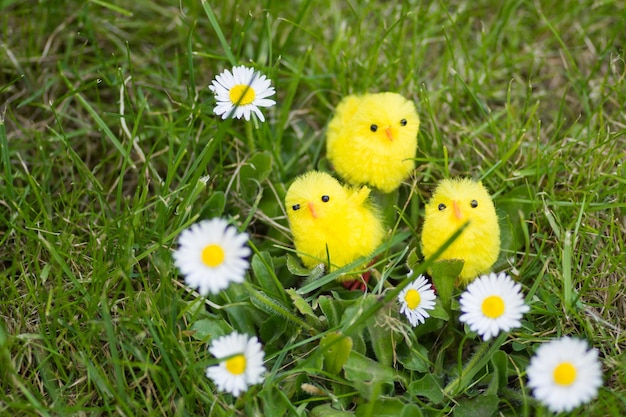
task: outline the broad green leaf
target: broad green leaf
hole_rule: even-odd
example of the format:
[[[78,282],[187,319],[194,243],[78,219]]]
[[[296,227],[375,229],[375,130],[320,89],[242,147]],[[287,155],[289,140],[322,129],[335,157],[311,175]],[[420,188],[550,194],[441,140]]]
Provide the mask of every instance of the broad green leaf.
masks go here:
[[[421,262],[420,260],[420,256],[417,252],[417,248],[413,248],[409,253],[407,257],[407,267],[411,270],[415,270]]]
[[[399,417],[405,408],[405,403],[396,398],[388,399],[377,398],[379,399],[374,399],[370,402],[361,404],[356,408],[356,417],[365,417],[369,416],[384,417]]]
[[[455,407],[453,413],[454,417],[473,417],[477,416],[486,417],[494,416],[498,408],[499,398],[495,395],[480,395],[470,399],[461,399]]]
[[[286,396],[280,389],[278,385],[266,384],[264,389],[260,391],[257,395],[261,397],[264,408],[265,416],[280,416],[291,415],[287,412],[293,408]],[[254,405],[257,401],[246,401],[247,411],[244,415],[256,415],[255,409]]]
[[[509,361],[506,353],[500,350],[498,350],[492,355],[491,359],[491,363],[493,367],[493,378],[491,383],[487,391],[487,394],[497,395],[498,391],[506,386],[508,381],[508,363]]]
[[[261,339],[265,345],[269,345],[273,344],[281,337],[285,336],[286,333],[288,338],[292,334],[292,330],[296,328],[293,326],[285,326],[285,320],[280,316],[276,315],[272,315],[262,322],[259,331],[259,335]],[[282,331],[275,331],[280,328]]]
[[[324,405],[317,406],[312,409],[309,415],[311,417],[353,417],[355,413],[335,409],[329,404],[322,404]]]
[[[398,357],[399,362],[402,364],[405,369],[418,372],[423,373],[429,372],[431,368],[431,363],[429,357],[428,350],[423,346],[418,344],[414,344],[408,352],[403,355]]]
[[[241,168],[239,174],[242,187],[247,187],[246,181],[253,180],[260,183],[268,177],[272,170],[272,157],[270,153],[266,151],[263,151],[255,154],[247,160]]]
[[[428,311],[430,317],[426,319],[424,323],[420,324],[413,329],[413,336],[419,340],[421,337],[430,333],[439,332],[450,318],[449,313],[443,308],[441,299],[438,296],[435,301],[435,305],[434,309]]]
[[[286,254],[286,264],[287,268],[291,274],[298,276],[307,276],[310,274],[310,270],[302,265],[298,258],[290,254]]]
[[[403,409],[401,413],[400,412],[399,417],[423,417],[423,415],[421,410],[416,404],[410,403],[412,404],[406,404]]]
[[[228,322],[232,325],[234,329],[241,333],[256,334],[256,326],[255,322],[259,317],[260,315],[257,311],[254,315],[252,312],[253,310],[243,305],[234,305],[225,310],[228,316]]]
[[[265,292],[270,292],[278,296],[284,296],[284,289],[279,283],[274,273],[275,270],[271,256],[268,252],[264,251],[259,254],[254,254],[251,261],[251,266],[255,276],[257,279],[259,284]]]
[[[442,260],[434,262],[431,269],[432,280],[437,292],[438,297],[440,298],[444,309],[449,310],[451,301],[456,287],[455,284],[456,280],[462,269],[464,264],[464,260],[453,259],[451,260]]]
[[[320,348],[324,357],[324,369],[328,372],[334,375],[339,373],[348,359],[352,349],[352,339],[338,332],[329,333],[320,340]]]
[[[372,399],[372,395],[380,395],[381,388],[385,388],[392,389],[394,382],[397,378],[397,373],[393,368],[383,365],[359,353],[352,351],[344,367],[345,376],[347,380],[351,381],[360,394],[367,399]]]
[[[388,366],[392,366],[394,357],[395,348],[394,331],[387,326],[381,325],[375,320],[368,322],[367,328],[370,338],[370,342],[375,354],[377,360],[383,365]],[[380,310],[375,316],[379,316],[384,313]]]
[[[202,319],[194,322],[193,323],[190,328],[193,332],[192,337],[197,340],[207,340],[222,336],[232,331],[225,322],[221,319]]]
[[[325,295],[318,298],[318,303],[321,310],[323,314],[326,318],[328,323],[328,328],[334,328],[339,326],[341,322],[346,303],[345,301],[336,300],[333,298]]]
[[[435,404],[439,404],[443,401],[444,397],[443,389],[441,383],[441,379],[430,373],[421,378],[409,384],[408,391],[411,395],[425,397]]]
[[[428,312],[431,317],[442,320],[447,321],[451,318],[449,314],[443,307],[441,300],[438,298],[435,302],[435,306],[433,310],[429,310]]]

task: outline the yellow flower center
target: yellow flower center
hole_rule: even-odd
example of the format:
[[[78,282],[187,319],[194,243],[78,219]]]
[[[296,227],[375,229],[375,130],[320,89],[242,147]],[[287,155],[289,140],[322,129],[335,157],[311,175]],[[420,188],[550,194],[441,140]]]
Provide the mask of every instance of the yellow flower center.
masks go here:
[[[495,295],[493,295],[485,298],[482,304],[482,311],[485,316],[489,318],[494,319],[500,317],[504,312],[505,308],[505,304],[502,298]]]
[[[405,296],[405,300],[409,309],[413,310],[414,309],[418,307],[421,301],[421,296],[420,294],[417,290],[413,289],[409,289],[406,294]]]
[[[214,244],[209,244],[202,250],[201,257],[203,263],[207,266],[212,267],[216,267],[220,265],[224,261],[225,255],[224,251],[220,245]]]
[[[575,381],[577,373],[575,366],[568,362],[563,362],[558,365],[554,370],[553,376],[555,381],[558,385],[567,386],[571,385]]]
[[[256,95],[254,90],[251,86],[243,84],[239,84],[234,86],[230,89],[229,95],[230,99],[233,104],[241,106],[251,104],[254,100]]]
[[[246,366],[246,359],[243,354],[239,354],[227,360],[226,360],[225,364],[226,368],[231,374],[236,375],[240,375],[245,372]]]

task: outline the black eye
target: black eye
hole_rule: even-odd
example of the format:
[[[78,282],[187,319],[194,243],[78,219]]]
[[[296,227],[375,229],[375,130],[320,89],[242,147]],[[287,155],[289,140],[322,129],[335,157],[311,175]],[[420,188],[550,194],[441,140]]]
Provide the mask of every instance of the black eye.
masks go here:
[[[472,200],[470,203],[470,205],[472,208],[476,208],[478,206],[478,202],[476,200]]]
[[[406,126],[407,125],[407,121],[406,119],[402,119],[400,122],[401,127],[402,126]]]
[[[296,204],[292,206],[292,208],[295,212],[296,211],[300,209],[300,204]]]
[[[446,205],[442,203],[438,205],[438,210],[441,211],[445,210],[446,209]]]
[[[321,198],[322,202],[328,202],[330,198],[329,197],[328,195],[323,195]]]
[[[376,132],[378,128],[379,127],[375,124],[373,124],[370,126],[370,130],[373,132]]]

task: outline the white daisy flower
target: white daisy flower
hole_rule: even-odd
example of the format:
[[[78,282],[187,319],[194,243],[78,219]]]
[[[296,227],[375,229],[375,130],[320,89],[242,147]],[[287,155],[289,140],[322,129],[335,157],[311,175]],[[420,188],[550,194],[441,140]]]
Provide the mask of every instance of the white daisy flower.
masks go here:
[[[533,396],[553,412],[570,411],[596,397],[599,389],[603,384],[601,364],[598,358],[598,352],[596,348],[589,349],[586,341],[568,337],[564,337],[539,346],[527,369],[528,385],[533,391]]]
[[[275,90],[271,85],[270,80],[251,68],[245,67],[244,65],[232,68],[232,73],[228,69],[216,76],[209,88],[216,96],[217,104],[214,109],[215,115],[221,115],[223,120],[230,116],[238,118],[244,117],[248,121],[250,120],[251,112],[255,113],[262,123],[266,120],[258,107],[270,107],[276,104],[276,101],[266,98],[275,94]]]
[[[261,345],[256,337],[248,337],[247,335],[234,332],[229,335],[221,337],[213,341],[208,350],[212,354],[219,359],[225,359],[217,365],[206,368],[206,374],[217,386],[220,391],[228,392],[236,396],[246,391],[249,386],[263,382],[263,374],[266,370],[263,364],[264,356],[264,352]]]
[[[429,313],[425,310],[430,310],[434,309],[435,303],[435,293],[431,285],[423,275],[419,275],[414,281],[406,286],[398,295],[398,299],[401,304],[400,314],[405,314],[410,323],[414,327],[419,324],[424,323],[425,319],[429,317]]]
[[[520,326],[523,314],[529,310],[529,306],[524,304],[524,298],[521,292],[521,285],[515,282],[505,273],[496,274],[492,273],[482,276],[470,283],[460,297],[460,302],[462,314],[459,319],[469,325],[470,329],[481,335],[485,341],[497,336],[500,331],[507,331]]]
[[[201,295],[206,296],[209,292],[215,294],[228,287],[231,282],[242,283],[249,264],[245,258],[252,252],[246,245],[249,236],[245,233],[238,233],[234,226],[229,226],[226,220],[217,218],[210,220],[205,220],[195,224],[182,232],[179,238],[179,247],[173,254],[175,264],[185,277],[185,283],[191,287],[196,288]]]

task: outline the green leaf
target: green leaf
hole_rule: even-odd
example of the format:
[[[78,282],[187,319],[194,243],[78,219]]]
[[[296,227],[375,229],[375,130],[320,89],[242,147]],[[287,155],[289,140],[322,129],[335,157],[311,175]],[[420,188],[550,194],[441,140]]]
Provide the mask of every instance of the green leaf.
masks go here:
[[[320,296],[318,299],[318,303],[321,310],[323,314],[326,318],[328,323],[329,328],[333,328],[339,326],[341,322],[341,318],[343,314],[345,307],[346,303],[345,301],[337,300],[331,297],[327,296]]]
[[[272,170],[272,156],[268,151],[264,151],[255,154],[247,160],[240,170],[239,175],[242,187],[246,187],[248,181],[252,180],[259,183],[267,179]]]
[[[298,258],[292,255],[288,254],[286,256],[286,265],[289,272],[296,276],[303,276],[308,278],[304,281],[308,283],[315,280],[324,275],[325,269],[324,265],[320,264],[310,269],[302,265]]]
[[[320,348],[324,357],[324,369],[328,372],[334,375],[339,373],[348,359],[352,349],[352,339],[338,332],[329,333],[320,340]]]
[[[408,390],[411,395],[425,397],[435,404],[440,404],[444,398],[444,394],[441,385],[441,379],[432,374],[428,373],[423,377],[409,384]]]
[[[268,252],[264,251],[258,254],[254,254],[251,261],[251,267],[258,282],[264,291],[279,295],[284,295],[284,288],[280,284],[274,272],[275,270],[271,256]]]
[[[390,327],[381,325],[376,320],[368,322],[367,328],[370,338],[370,342],[376,357],[381,364],[387,366],[392,366],[395,354],[395,346],[394,333]],[[379,316],[384,313],[380,311],[375,315]]]
[[[355,413],[335,409],[329,404],[322,404],[324,405],[317,406],[312,409],[308,417],[353,417]]]
[[[493,367],[493,378],[491,383],[487,391],[487,394],[497,395],[498,391],[506,386],[508,381],[508,366],[509,360],[506,353],[500,350],[498,350],[492,355],[491,359],[491,363]]]
[[[287,268],[291,274],[298,276],[307,276],[310,274],[310,270],[302,265],[300,261],[294,256],[290,254],[286,254],[286,260],[287,258],[286,264]]]
[[[405,408],[405,404],[400,400],[396,398],[390,399],[383,399],[379,398],[374,400],[373,402],[365,403],[359,405],[356,410],[356,417],[366,417],[370,416],[383,417],[399,417]]]
[[[256,334],[256,328],[255,319],[259,319],[259,316],[264,316],[257,311],[255,315],[248,306],[240,305],[234,305],[225,310],[228,317],[228,322],[240,333]]]
[[[287,294],[290,296],[293,303],[300,313],[306,317],[309,322],[315,327],[319,329],[321,327],[321,323],[319,319],[311,306],[295,289],[291,288],[286,290]]]
[[[418,255],[417,250],[417,248],[413,248],[409,253],[407,257],[407,266],[411,271],[415,270],[420,263],[421,263],[420,259],[420,255]]]
[[[222,336],[232,331],[225,322],[221,319],[202,319],[196,321],[191,325],[190,329],[195,332],[192,335],[193,339],[205,341],[211,339]]]
[[[276,315],[272,315],[262,322],[259,331],[259,335],[261,339],[265,345],[269,345],[273,344],[282,337],[286,335],[287,339],[293,332],[295,326],[285,326],[285,320],[280,316]],[[282,331],[275,331],[280,328]]]
[[[419,407],[415,404],[411,403],[412,404],[406,404],[403,409],[401,413],[398,415],[401,417],[423,417],[423,415]]]
[[[353,350],[343,368],[344,370],[346,379],[352,382],[354,386],[364,398],[371,400],[374,396],[380,395],[380,387],[386,387],[392,390],[394,382],[397,378],[397,373],[393,368],[383,365]]]
[[[430,317],[426,319],[424,323],[417,326],[413,330],[414,337],[418,339],[422,336],[431,333],[439,332],[443,328],[445,324],[445,319],[439,319]],[[443,310],[441,306],[439,308]]]
[[[454,417],[476,417],[474,416],[489,417],[495,415],[497,411],[499,400],[496,395],[482,395],[469,399],[462,399],[455,407],[453,413]]]
[[[265,416],[278,416],[293,415],[287,411],[293,411],[293,406],[289,401],[286,396],[277,385],[266,384],[264,389],[257,394],[262,398],[262,402],[264,406]],[[256,415],[254,408],[250,406],[256,402],[254,401],[250,401],[245,404],[250,407],[244,415]]]
[[[452,298],[456,287],[455,283],[464,265],[464,260],[452,259],[450,260],[442,260],[434,262],[431,269],[432,280],[437,292],[437,294],[441,300],[444,309],[449,310],[450,308]]]
[[[403,355],[398,358],[399,362],[403,365],[405,369],[422,373],[425,373],[429,371],[431,367],[431,363],[429,357],[429,353],[427,349],[423,346],[418,344],[414,344],[408,354]]]
[[[428,312],[431,317],[442,320],[447,321],[450,319],[450,315],[443,307],[441,300],[438,298],[435,302],[435,306],[433,310],[429,310]]]

